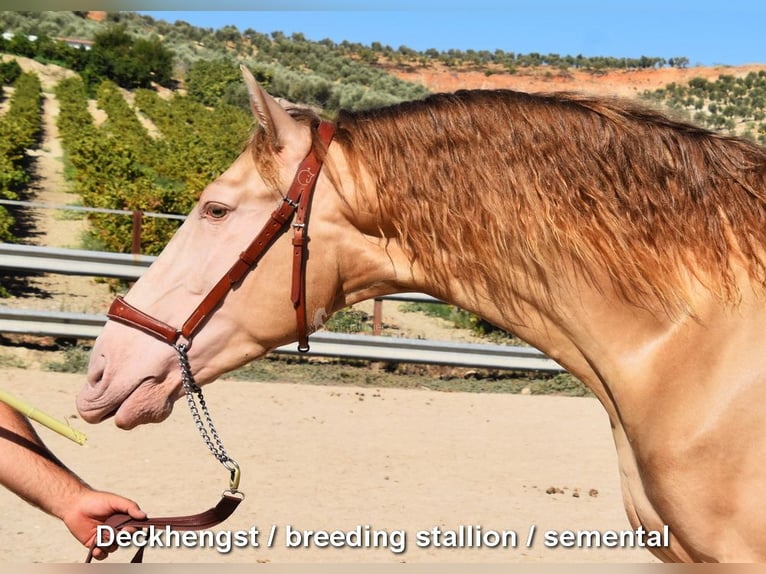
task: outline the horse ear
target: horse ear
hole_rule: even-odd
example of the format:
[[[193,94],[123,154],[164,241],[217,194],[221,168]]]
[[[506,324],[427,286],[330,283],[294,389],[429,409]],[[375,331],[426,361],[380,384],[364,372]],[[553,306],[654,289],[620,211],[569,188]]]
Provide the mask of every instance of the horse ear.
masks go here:
[[[240,66],[248,90],[251,109],[256,120],[265,131],[278,149],[284,146],[295,137],[299,137],[303,132],[299,123],[291,117],[284,108],[259,85],[250,71],[245,65]]]

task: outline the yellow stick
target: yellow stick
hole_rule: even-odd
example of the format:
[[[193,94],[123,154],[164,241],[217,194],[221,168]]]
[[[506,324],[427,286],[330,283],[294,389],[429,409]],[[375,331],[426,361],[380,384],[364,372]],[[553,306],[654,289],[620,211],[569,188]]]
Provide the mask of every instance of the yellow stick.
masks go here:
[[[0,401],[5,403],[27,417],[38,422],[57,433],[81,445],[85,443],[87,439],[85,434],[71,427],[40,411],[28,403],[0,389]]]

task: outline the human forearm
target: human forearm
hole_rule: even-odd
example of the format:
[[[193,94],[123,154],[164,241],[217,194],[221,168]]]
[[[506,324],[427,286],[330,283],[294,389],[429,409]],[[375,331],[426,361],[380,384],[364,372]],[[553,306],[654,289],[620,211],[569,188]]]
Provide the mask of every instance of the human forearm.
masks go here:
[[[28,502],[49,513],[62,518],[67,507],[73,499],[82,495],[88,488],[77,476],[66,468],[45,446],[27,419],[6,405],[0,402],[0,483]]]
[[[137,519],[144,519],[146,515],[135,502],[115,494],[92,489],[58,460],[43,443],[27,419],[6,405],[0,402],[0,483],[28,502],[61,519],[73,535],[84,545],[90,547],[93,543],[98,525],[115,513],[126,513]],[[97,559],[103,559],[110,549],[96,548],[92,555]]]

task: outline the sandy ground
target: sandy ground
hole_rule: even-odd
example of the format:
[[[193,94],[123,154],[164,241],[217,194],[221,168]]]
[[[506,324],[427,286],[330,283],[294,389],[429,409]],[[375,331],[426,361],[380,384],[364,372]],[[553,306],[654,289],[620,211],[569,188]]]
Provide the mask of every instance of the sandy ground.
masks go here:
[[[227,450],[242,465],[242,490],[248,495],[235,514],[213,532],[258,528],[262,536],[260,548],[238,548],[225,555],[212,548],[151,549],[147,562],[257,563],[589,562],[652,562],[649,552],[635,549],[549,549],[542,543],[545,530],[621,530],[630,528],[622,510],[616,461],[606,416],[595,399],[452,393],[398,389],[364,390],[359,388],[224,381],[206,387],[206,397]],[[174,414],[163,423],[121,432],[110,422],[92,426],[77,418],[73,399],[82,382],[82,376],[17,369],[0,370],[3,388],[87,433],[89,442],[81,447],[42,427],[39,434],[63,460],[93,486],[132,497],[152,516],[194,513],[214,505],[227,484],[228,474],[208,452],[197,432],[184,403],[177,403]],[[0,562],[78,562],[85,552],[58,521],[33,508],[6,491],[0,489]],[[406,533],[406,551],[397,553],[388,548],[287,548],[287,526],[300,530],[350,531],[358,527]],[[517,548],[418,548],[416,532],[436,528],[457,530],[460,525],[480,526],[484,532],[510,530],[518,534]],[[539,529],[531,549],[524,545],[532,524]],[[128,561],[127,550],[110,556],[112,562]],[[277,526],[272,548],[265,543],[272,526]]]

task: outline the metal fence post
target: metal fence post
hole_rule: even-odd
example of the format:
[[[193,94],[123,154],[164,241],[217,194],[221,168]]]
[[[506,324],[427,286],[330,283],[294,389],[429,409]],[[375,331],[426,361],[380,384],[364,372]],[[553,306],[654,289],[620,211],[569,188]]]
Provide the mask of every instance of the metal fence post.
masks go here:
[[[132,215],[132,235],[131,252],[133,255],[137,255],[141,253],[141,245],[142,225],[143,213],[139,210],[133,210]]]
[[[383,300],[378,298],[374,299],[373,314],[373,324],[372,331],[373,335],[380,335],[382,331],[382,312]]]

